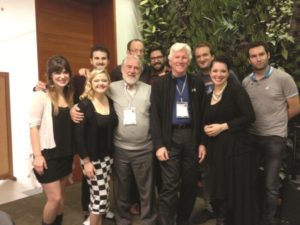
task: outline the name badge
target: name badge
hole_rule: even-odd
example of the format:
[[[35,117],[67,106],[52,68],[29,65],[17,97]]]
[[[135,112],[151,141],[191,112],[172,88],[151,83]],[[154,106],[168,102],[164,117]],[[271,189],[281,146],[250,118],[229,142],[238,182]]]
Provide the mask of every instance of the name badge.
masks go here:
[[[134,107],[130,107],[132,108],[128,108],[124,110],[124,125],[135,125],[136,123],[136,111]]]
[[[176,117],[179,118],[189,118],[188,107],[188,102],[177,102],[176,105]]]

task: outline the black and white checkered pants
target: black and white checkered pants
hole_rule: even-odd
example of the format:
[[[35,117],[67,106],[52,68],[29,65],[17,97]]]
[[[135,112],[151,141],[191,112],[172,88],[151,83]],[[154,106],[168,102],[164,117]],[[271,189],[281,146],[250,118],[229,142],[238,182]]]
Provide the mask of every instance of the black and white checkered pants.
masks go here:
[[[113,161],[112,157],[106,156],[105,158],[100,160],[95,161],[91,161],[94,166],[95,170],[95,175],[93,179],[91,179],[87,178],[87,182],[89,186],[90,194],[90,200],[89,209],[91,213],[96,214],[106,214],[109,208],[109,181],[111,173],[111,168]],[[82,163],[82,168],[84,168],[83,165]]]

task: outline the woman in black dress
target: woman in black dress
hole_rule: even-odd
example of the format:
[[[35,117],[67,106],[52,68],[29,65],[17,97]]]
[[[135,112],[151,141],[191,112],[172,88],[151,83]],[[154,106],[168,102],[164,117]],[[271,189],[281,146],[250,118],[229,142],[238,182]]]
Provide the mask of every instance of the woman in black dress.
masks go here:
[[[44,207],[43,214],[43,225],[50,224],[60,225],[62,222],[62,218],[64,199],[64,195],[65,187],[68,181],[68,176],[72,171],[73,152],[72,149],[72,124],[69,111],[73,103],[73,95],[71,83],[71,70],[69,62],[62,56],[54,56],[48,60],[47,77],[48,79],[47,84],[48,88],[46,92],[40,91],[33,92],[33,99],[30,117],[30,130],[31,142],[34,160],[33,162],[34,170],[37,180],[41,183],[43,190],[47,197],[47,201]]]
[[[112,100],[107,97],[106,93],[110,84],[110,75],[104,70],[98,70],[96,69],[91,72],[86,81],[84,93],[80,96],[81,102],[77,105],[84,114],[84,119],[79,123],[75,125],[75,137],[76,147],[81,159],[82,168],[84,174],[87,178],[90,194],[90,203],[89,207],[90,213],[90,225],[102,225],[102,216],[108,212],[109,206],[108,196],[109,192],[109,177],[111,172],[113,148],[113,132],[118,123],[118,119],[114,109]]]
[[[254,202],[255,198],[254,187],[255,174],[252,141],[252,137],[247,131],[248,125],[255,120],[254,112],[248,95],[241,85],[228,81],[229,71],[229,65],[225,57],[217,57],[212,64],[210,75],[214,84],[214,91],[209,95],[204,118],[205,124],[204,129],[206,136],[206,145],[208,153],[210,194],[211,202],[217,217],[217,225],[255,225],[255,207]]]

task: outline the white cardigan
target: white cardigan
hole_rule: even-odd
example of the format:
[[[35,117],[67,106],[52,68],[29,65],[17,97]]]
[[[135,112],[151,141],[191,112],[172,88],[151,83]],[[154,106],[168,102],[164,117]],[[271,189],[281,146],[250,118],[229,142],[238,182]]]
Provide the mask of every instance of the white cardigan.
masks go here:
[[[30,128],[37,127],[39,127],[40,146],[40,150],[49,149],[55,148],[56,146],[54,138],[53,128],[52,111],[52,106],[50,98],[47,93],[46,93],[42,91],[37,91],[33,93],[33,98],[30,115]]]

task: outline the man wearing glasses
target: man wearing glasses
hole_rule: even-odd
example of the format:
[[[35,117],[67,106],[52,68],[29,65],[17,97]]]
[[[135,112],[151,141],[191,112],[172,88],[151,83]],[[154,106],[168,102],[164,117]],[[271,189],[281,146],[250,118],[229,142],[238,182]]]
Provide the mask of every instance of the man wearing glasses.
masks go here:
[[[139,39],[133,39],[127,43],[127,55],[134,55],[139,57],[141,61],[144,61],[144,43]],[[122,78],[121,65],[119,65],[114,69],[112,70],[110,74],[111,76],[111,80],[114,81],[118,81],[124,79]],[[150,70],[149,66],[145,65],[143,65],[144,68],[142,72],[139,80],[143,82],[148,84],[150,81]]]
[[[149,65],[151,70],[150,83],[151,84],[160,76],[162,76],[169,72],[169,68],[167,65],[165,56],[162,47],[158,45],[154,46],[152,46],[149,51],[149,56],[148,54],[149,60]]]

